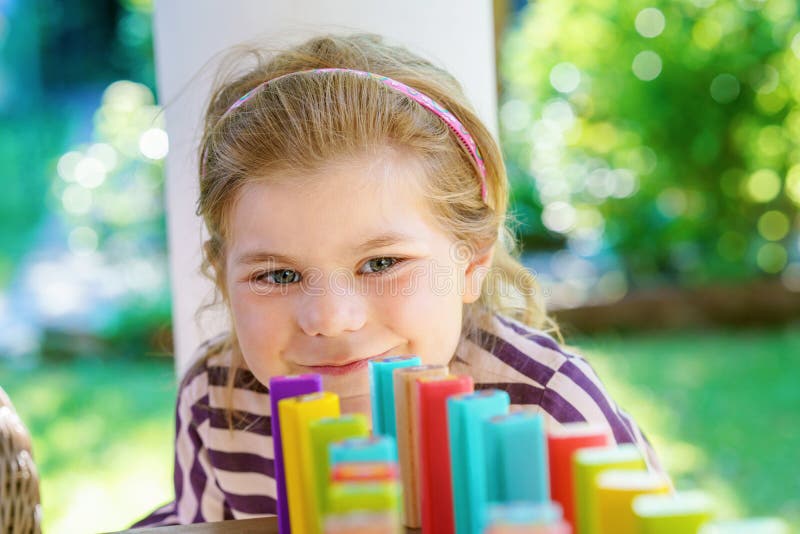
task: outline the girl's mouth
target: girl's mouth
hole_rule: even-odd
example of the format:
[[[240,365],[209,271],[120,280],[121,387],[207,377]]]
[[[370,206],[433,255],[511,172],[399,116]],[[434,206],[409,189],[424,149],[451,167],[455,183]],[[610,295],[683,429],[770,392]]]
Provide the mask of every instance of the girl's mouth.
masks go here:
[[[323,375],[341,375],[363,370],[367,368],[369,361],[374,359],[383,357],[389,355],[393,349],[391,349],[379,354],[361,360],[357,360],[343,365],[330,365],[308,366],[309,372],[322,374]]]
[[[336,366],[325,365],[323,366],[310,366],[309,369],[313,372],[330,375],[340,375],[366,369],[371,358],[359,360],[344,365]]]

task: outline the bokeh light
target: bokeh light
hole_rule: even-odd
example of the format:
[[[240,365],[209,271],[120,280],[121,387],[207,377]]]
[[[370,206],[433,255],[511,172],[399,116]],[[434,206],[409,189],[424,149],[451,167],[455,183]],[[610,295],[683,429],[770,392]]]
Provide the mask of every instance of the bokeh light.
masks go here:
[[[83,155],[77,151],[69,151],[60,157],[57,166],[57,171],[60,177],[65,181],[70,182],[75,181],[75,174],[76,168],[83,158]]]
[[[102,185],[106,178],[106,168],[100,160],[92,157],[84,157],[76,164],[74,175],[77,182],[82,186],[89,189],[92,189]]]
[[[503,104],[500,110],[500,119],[503,124],[504,128],[510,131],[517,132],[523,130],[530,124],[531,116],[531,112],[529,104],[521,100],[515,99],[508,101]]]
[[[763,238],[772,241],[777,241],[783,239],[788,234],[790,227],[790,223],[789,219],[783,212],[776,210],[772,210],[764,213],[758,220],[757,227],[760,234]]]
[[[638,180],[635,173],[630,170],[622,168],[614,170],[613,173],[615,177],[615,186],[612,195],[613,197],[621,199],[627,198],[633,196],[636,192],[638,188]]]
[[[774,199],[780,193],[781,181],[776,172],[770,169],[760,169],[749,176],[745,185],[745,190],[749,198],[756,202],[765,203]]]
[[[599,199],[604,199],[613,195],[616,189],[616,179],[614,172],[608,169],[602,168],[590,172],[586,177],[585,185],[588,192],[593,196]]]
[[[545,206],[542,216],[542,221],[546,227],[552,231],[560,233],[565,233],[572,229],[576,222],[576,212],[575,208],[566,202],[560,201],[555,201]]]
[[[776,114],[782,110],[789,101],[790,96],[784,86],[778,86],[775,90],[768,92],[758,92],[755,99],[756,107],[765,114],[770,115]]]
[[[758,66],[753,72],[751,76],[751,85],[757,93],[766,94],[773,92],[777,89],[780,79],[779,71],[772,66],[767,64]]]
[[[557,126],[559,130],[563,132],[568,130],[575,124],[575,115],[572,107],[569,102],[560,98],[549,100],[543,107],[541,114],[544,120],[553,121]]]
[[[63,276],[64,270],[63,265],[54,262],[42,262],[35,265],[27,272],[27,284],[35,290],[33,295],[41,312],[48,317],[55,317],[77,312],[83,309],[86,302],[81,288]]]
[[[119,153],[129,158],[141,157],[140,140],[143,133],[149,130],[162,128],[163,117],[160,113],[160,108],[154,104],[154,96],[150,89],[144,85],[128,81],[118,81],[110,85],[104,92],[102,104],[95,114],[95,127],[100,136]],[[165,150],[164,141],[158,139],[159,133],[148,134],[148,140],[152,135],[157,151]]]
[[[769,125],[759,130],[756,140],[757,149],[762,157],[766,160],[774,160],[778,158],[782,158],[787,148],[787,141],[783,133],[782,127],[775,125]]]
[[[662,68],[662,61],[660,56],[654,51],[646,50],[639,53],[634,57],[631,68],[636,77],[643,81],[651,81],[655,79],[661,74]]]
[[[710,87],[710,93],[712,97],[716,102],[724,104],[732,102],[739,96],[740,90],[740,84],[736,77],[730,74],[724,73],[715,77],[712,81]]]
[[[656,37],[662,33],[665,27],[666,22],[663,12],[657,8],[650,7],[642,10],[637,14],[635,21],[635,26],[640,35],[647,38],[652,38]]]
[[[781,272],[787,264],[788,255],[785,247],[778,243],[765,243],[758,250],[756,261],[759,267],[765,272],[771,274],[775,274]]]
[[[554,66],[550,73],[550,82],[553,88],[562,93],[571,93],[577,88],[580,82],[581,78],[580,72],[574,64],[567,62],[563,62]]]
[[[800,31],[793,36],[790,47],[793,52],[798,59],[800,59]]]
[[[713,18],[709,17],[705,17],[699,19],[693,26],[691,35],[694,44],[701,49],[706,50],[710,50],[718,45],[723,35],[723,30],[721,24]]]
[[[628,288],[627,280],[623,272],[616,270],[612,270],[600,276],[597,282],[597,288],[601,297],[600,301],[605,303],[614,302],[620,300],[627,294]]]
[[[786,176],[785,192],[789,199],[797,205],[800,206],[800,163],[791,167]]]
[[[660,212],[666,217],[673,218],[683,215],[687,210],[688,204],[688,200],[686,192],[679,188],[671,187],[666,189],[657,196],[656,204]]]
[[[139,148],[142,154],[146,157],[155,160],[163,159],[168,154],[168,138],[165,130],[158,128],[151,128],[141,134],[139,141]]]
[[[117,152],[114,147],[107,143],[96,143],[91,145],[87,151],[87,156],[95,159],[101,162],[106,172],[112,172],[116,168],[119,159]]]
[[[151,91],[145,86],[141,84],[125,80],[121,80],[113,83],[105,90],[103,97],[103,106],[109,110],[123,113],[136,111],[142,107],[154,104],[155,101]]]
[[[65,211],[73,215],[82,215],[88,213],[92,205],[92,195],[90,191],[83,187],[78,185],[71,185],[66,188],[62,194],[62,203]]]

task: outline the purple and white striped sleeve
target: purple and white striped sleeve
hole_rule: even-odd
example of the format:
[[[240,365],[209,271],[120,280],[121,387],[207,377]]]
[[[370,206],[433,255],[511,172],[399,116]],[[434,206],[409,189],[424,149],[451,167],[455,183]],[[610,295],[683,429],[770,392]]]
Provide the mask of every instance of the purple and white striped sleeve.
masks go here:
[[[208,377],[205,366],[201,364],[193,367],[181,382],[177,398],[175,426],[176,430],[173,479],[174,483],[175,500],[153,511],[149,515],[133,524],[130,528],[152,527],[223,520],[222,513],[224,497],[215,482],[207,450],[199,432],[199,427],[208,417]]]
[[[501,316],[497,316],[499,337],[494,342],[494,357],[508,369],[513,369],[518,379],[513,383],[479,384],[475,388],[499,387],[509,392],[512,404],[538,405],[550,424],[563,424],[573,422],[591,422],[607,426],[616,444],[633,443],[639,448],[650,470],[667,475],[649,441],[633,419],[615,403],[591,366],[582,356],[569,351],[546,333]]]
[[[628,414],[620,408],[610,396],[592,367],[585,359],[562,349],[561,351],[566,357],[547,384],[543,396],[545,400],[543,404],[548,404],[548,399],[557,397],[573,408],[582,420],[607,424],[616,444],[631,443],[639,448],[650,470],[666,475],[655,451],[643,432]]]

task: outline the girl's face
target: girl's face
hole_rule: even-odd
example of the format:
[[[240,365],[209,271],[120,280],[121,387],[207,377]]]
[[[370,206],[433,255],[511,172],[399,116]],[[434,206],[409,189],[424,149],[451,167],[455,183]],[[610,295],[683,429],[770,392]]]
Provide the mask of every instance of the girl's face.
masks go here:
[[[226,286],[234,327],[246,365],[264,385],[275,375],[321,373],[325,390],[339,394],[342,411],[370,414],[368,360],[379,356],[417,354],[425,364],[448,364],[460,340],[463,304],[475,301],[491,261],[491,252],[479,257],[467,257],[466,250],[438,229],[426,213],[424,201],[414,187],[422,171],[410,159],[387,151],[384,158],[346,160],[300,180],[277,180],[271,176],[245,186],[231,212],[228,254],[226,258]]]

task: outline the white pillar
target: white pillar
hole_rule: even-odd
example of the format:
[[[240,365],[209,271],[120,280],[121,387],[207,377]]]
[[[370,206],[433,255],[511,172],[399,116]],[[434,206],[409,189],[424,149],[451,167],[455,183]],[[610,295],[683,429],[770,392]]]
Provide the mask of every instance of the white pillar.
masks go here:
[[[198,192],[196,155],[203,109],[212,83],[213,71],[206,64],[215,54],[232,45],[255,38],[264,38],[276,43],[297,43],[317,33],[366,31],[384,35],[389,41],[401,44],[448,69],[462,84],[468,97],[491,130],[497,133],[497,112],[492,0],[408,0],[402,1],[350,0],[296,0],[284,1],[236,0],[157,0],[155,6],[154,29],[159,102],[164,106],[170,149],[166,162],[166,195],[170,273],[173,295],[173,329],[178,377],[186,369],[198,343],[228,327],[222,313],[210,314],[198,325],[194,318],[197,308],[212,296],[213,287],[199,273],[201,243],[204,237],[202,222],[195,214]]]

